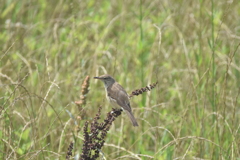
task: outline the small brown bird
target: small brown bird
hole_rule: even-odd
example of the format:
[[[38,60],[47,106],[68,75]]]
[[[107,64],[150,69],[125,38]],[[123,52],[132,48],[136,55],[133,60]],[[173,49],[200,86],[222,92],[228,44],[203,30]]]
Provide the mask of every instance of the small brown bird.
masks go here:
[[[106,97],[109,102],[116,108],[119,108],[124,110],[127,114],[131,121],[133,125],[134,126],[138,126],[138,124],[132,112],[131,105],[130,107],[129,97],[125,90],[124,89],[120,84],[116,82],[114,78],[109,75],[101,75],[103,76],[95,77],[94,78],[94,79],[98,79],[104,82],[105,89],[106,93]]]

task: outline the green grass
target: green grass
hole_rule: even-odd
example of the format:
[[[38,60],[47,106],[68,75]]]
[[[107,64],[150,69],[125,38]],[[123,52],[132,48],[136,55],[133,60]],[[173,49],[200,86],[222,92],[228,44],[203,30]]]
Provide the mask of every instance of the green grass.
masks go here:
[[[134,114],[140,126],[134,129],[125,114],[115,121],[107,136],[105,145],[102,150],[106,159],[192,159],[196,158],[207,159],[240,159],[240,150],[239,146],[240,138],[239,124],[240,88],[240,78],[239,29],[240,3],[220,0],[204,1],[173,0],[105,1],[75,1],[48,1],[44,0],[32,1],[16,1],[10,0],[1,2],[0,23],[0,116],[0,159],[65,159],[67,149],[71,141],[75,141],[73,155],[81,153],[83,133],[82,128],[86,120],[91,120],[97,112],[99,106],[103,105],[102,118],[111,109],[106,101],[103,84],[95,80],[91,77],[107,73],[111,74],[129,93],[148,84],[158,81],[158,85],[154,90],[132,99],[131,103]],[[91,76],[90,89],[85,107],[86,114],[79,119],[78,109],[73,102],[79,99],[82,82],[87,75]],[[76,117],[80,132],[76,132],[76,126],[66,110]]]

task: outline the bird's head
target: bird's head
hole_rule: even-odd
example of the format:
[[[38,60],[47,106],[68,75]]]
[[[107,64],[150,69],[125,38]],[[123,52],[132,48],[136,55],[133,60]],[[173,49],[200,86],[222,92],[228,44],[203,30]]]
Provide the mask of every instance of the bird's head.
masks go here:
[[[98,77],[94,77],[94,79],[98,79],[104,82],[105,87],[107,87],[113,84],[114,82],[115,84],[115,79],[111,76],[107,74],[106,75],[102,75]]]

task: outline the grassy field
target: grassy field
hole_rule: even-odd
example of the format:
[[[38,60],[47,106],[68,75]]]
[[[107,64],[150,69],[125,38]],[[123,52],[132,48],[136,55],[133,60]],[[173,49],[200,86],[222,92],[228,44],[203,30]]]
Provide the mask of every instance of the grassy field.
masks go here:
[[[134,90],[158,81],[158,86],[151,91],[132,98],[131,103],[134,114],[140,126],[134,128],[125,113],[115,120],[107,135],[105,144],[101,151],[107,160],[124,159],[152,159],[156,160],[189,159],[203,159],[240,160],[240,42],[240,3],[236,0],[231,1],[219,0],[204,1],[200,0],[191,1],[187,0],[149,0],[127,1],[118,0],[108,1],[100,0],[96,1],[92,0],[85,1],[75,0],[66,1],[46,0],[1,0],[0,25],[0,125],[0,159],[65,159],[70,143],[74,141],[73,156],[80,156],[83,143],[83,126],[86,121],[91,121],[97,113],[99,107],[102,106],[101,118],[104,118],[111,108],[105,98],[104,85],[92,77],[109,73],[130,93]],[[89,92],[86,96],[86,102],[81,113],[74,102],[80,100],[81,86],[86,76],[90,76]]]

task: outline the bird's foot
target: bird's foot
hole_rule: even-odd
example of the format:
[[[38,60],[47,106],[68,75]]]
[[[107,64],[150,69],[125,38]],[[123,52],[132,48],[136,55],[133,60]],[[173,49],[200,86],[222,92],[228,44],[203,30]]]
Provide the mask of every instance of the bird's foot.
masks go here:
[[[124,110],[120,109],[112,108],[111,114],[114,114],[112,115],[117,116],[121,115],[121,112]]]

